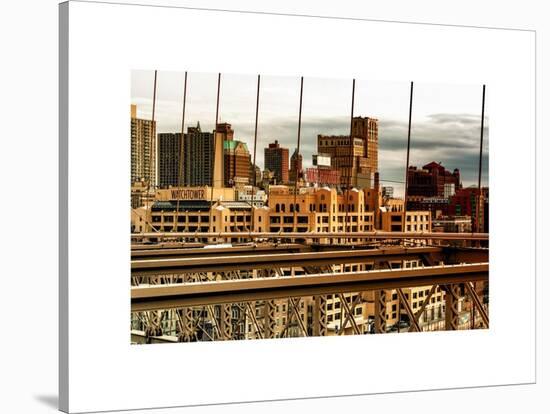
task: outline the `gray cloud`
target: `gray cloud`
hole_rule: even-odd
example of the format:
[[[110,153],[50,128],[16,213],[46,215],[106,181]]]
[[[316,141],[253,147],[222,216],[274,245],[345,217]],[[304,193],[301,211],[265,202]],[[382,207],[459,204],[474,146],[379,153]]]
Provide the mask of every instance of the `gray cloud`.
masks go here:
[[[448,169],[460,168],[464,186],[477,184],[480,130],[480,116],[466,113],[456,114],[437,113],[429,115],[420,121],[413,120],[411,132],[411,148],[410,165],[422,166],[432,161],[440,162]],[[405,170],[408,121],[392,119],[379,119],[379,168],[382,185],[394,186],[397,194],[402,194]],[[291,155],[296,147],[297,141],[298,117],[273,117],[259,120],[256,156],[256,164],[263,168],[264,149],[271,142],[278,140],[281,145],[288,148]],[[311,155],[317,152],[317,135],[349,135],[349,118],[345,116],[332,117],[306,118],[302,120],[300,151],[306,167],[311,165]],[[219,121],[233,123],[236,139],[246,142],[251,153],[253,152],[254,122],[223,118]],[[165,113],[174,113],[173,118],[165,118],[162,127],[162,131],[180,131],[181,121],[177,115],[177,103],[173,104],[174,108],[170,108],[170,103],[165,103]],[[488,119],[486,116],[484,134],[484,148],[482,182],[486,186],[488,177],[488,156],[489,134]],[[213,120],[202,120],[188,119],[185,126],[194,125],[200,120],[203,130],[213,129]]]
[[[422,166],[432,161],[440,162],[448,169],[460,168],[464,185],[477,184],[480,125],[478,87],[466,88],[449,85],[419,86],[413,113],[410,165]],[[370,83],[366,89],[356,95],[356,114],[363,116],[373,116],[379,118],[379,167],[382,184],[393,185],[400,195],[405,172],[408,118],[408,83]],[[348,86],[333,80],[314,81],[307,79],[301,134],[301,150],[305,167],[311,165],[311,157],[317,150],[317,134],[349,135]],[[264,148],[276,139],[292,153],[297,144],[298,108],[297,79],[270,79],[266,77],[262,84],[258,137],[256,156],[258,166],[263,167]],[[252,153],[254,138],[255,77],[236,77],[232,75],[224,77],[220,107],[220,121],[232,123],[236,138],[246,142]],[[215,114],[215,74],[191,74],[186,116],[186,128],[200,122],[203,130],[213,130]],[[177,132],[181,130],[182,89],[183,74],[179,73],[161,73],[157,101],[157,128],[159,132]],[[152,72],[134,71],[132,75],[132,103],[138,104],[138,117],[151,118]],[[487,184],[488,172],[489,124],[486,118],[482,181]],[[432,97],[436,91],[437,101]]]

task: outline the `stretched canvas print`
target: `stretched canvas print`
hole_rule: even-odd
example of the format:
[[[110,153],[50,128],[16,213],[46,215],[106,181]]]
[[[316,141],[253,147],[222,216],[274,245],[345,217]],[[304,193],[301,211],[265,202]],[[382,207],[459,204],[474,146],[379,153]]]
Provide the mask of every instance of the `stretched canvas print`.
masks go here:
[[[70,413],[278,400],[533,383],[535,379],[535,37],[533,31],[368,20],[364,10],[355,17],[294,15],[74,1],[60,4],[59,285],[59,408]]]
[[[486,85],[455,85],[314,78],[134,70],[131,74],[131,239],[132,343],[157,343],[396,333],[489,328],[489,246],[488,127],[485,108]]]

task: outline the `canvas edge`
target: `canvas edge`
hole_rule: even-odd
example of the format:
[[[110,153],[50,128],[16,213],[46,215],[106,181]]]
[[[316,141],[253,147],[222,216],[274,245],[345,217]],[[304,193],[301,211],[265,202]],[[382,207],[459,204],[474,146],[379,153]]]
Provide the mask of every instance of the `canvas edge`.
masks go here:
[[[69,1],[58,4],[59,16],[59,111],[59,163],[58,167],[59,193],[59,213],[59,250],[58,254],[59,278],[58,282],[59,292],[58,319],[59,317],[58,346],[59,357],[58,398],[58,409],[64,412],[69,412],[69,310],[68,267],[68,163],[68,136],[69,70]]]

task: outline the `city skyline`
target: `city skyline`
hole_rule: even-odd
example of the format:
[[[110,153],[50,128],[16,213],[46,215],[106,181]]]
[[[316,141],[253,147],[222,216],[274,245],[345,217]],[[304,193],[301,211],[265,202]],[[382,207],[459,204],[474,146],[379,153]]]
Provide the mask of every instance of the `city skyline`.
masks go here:
[[[477,171],[479,159],[479,140],[481,117],[481,85],[446,85],[415,82],[412,120],[410,165],[422,166],[432,161],[440,162],[448,168],[459,168],[464,186],[477,184]],[[394,187],[396,196],[403,196],[410,82],[368,81],[356,80],[354,115],[373,117],[379,119],[379,167],[381,184]],[[349,135],[349,119],[351,107],[351,79],[327,79],[304,77],[304,86],[300,153],[303,157],[304,169],[312,165],[312,154],[317,153],[317,135]],[[261,76],[256,164],[264,170],[264,148],[276,140],[292,154],[296,148],[299,98],[300,77]],[[257,75],[221,74],[219,122],[229,122],[235,131],[235,139],[246,142],[252,154],[253,146]],[[203,131],[214,130],[217,73],[190,73],[188,77],[185,128],[200,122]],[[155,114],[158,132],[181,132],[181,120],[184,72],[171,72],[159,71],[157,79],[157,98]],[[154,71],[132,71],[131,93],[132,103],[137,105],[137,115],[146,119],[151,117]],[[486,103],[483,158],[482,185],[488,186],[488,112]]]
[[[131,342],[136,344],[371,334],[488,328],[489,187],[476,187],[479,173],[488,171],[486,138],[484,171],[479,163],[481,117],[473,109],[485,114],[485,86],[415,84],[414,105],[410,105],[411,82],[365,82],[352,80],[241,75],[157,73],[150,80],[147,72],[132,73],[131,129],[132,179],[131,185],[132,293]],[[184,78],[186,82],[185,125],[182,121]],[[149,112],[154,87],[155,117]],[[407,164],[407,197],[402,198]],[[254,158],[265,174],[251,168]],[[287,286],[300,289],[281,294]],[[411,152],[407,147],[407,136],[411,136]],[[409,109],[414,115],[409,129]],[[258,118],[257,141],[253,139]]]

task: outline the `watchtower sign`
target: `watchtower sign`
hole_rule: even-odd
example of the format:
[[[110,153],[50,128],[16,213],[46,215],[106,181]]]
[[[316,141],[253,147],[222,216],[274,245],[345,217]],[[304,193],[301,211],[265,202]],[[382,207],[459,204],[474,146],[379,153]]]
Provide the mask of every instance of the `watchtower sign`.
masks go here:
[[[171,200],[206,200],[205,192],[205,188],[176,188],[170,190]]]

